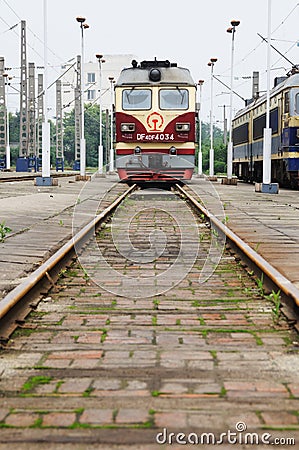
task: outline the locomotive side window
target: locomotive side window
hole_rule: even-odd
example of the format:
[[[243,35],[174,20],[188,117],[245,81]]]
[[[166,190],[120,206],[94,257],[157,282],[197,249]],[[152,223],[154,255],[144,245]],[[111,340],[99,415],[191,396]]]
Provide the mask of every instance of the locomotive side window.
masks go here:
[[[151,94],[151,90],[147,89],[125,89],[122,93],[122,108],[125,110],[147,110],[151,109],[151,101],[152,103]]]
[[[295,97],[295,114],[298,115],[299,113],[299,94],[297,93]]]
[[[176,88],[178,89],[161,89],[159,92],[159,102],[161,110],[183,110],[188,109],[189,105],[189,93],[187,89],[182,89]]]
[[[290,97],[289,92],[285,92],[284,97],[284,113],[289,113],[290,111]]]

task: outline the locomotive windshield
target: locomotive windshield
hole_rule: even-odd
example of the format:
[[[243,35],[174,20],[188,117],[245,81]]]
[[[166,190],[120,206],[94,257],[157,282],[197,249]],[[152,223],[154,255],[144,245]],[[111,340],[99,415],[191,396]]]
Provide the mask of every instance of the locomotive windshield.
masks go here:
[[[124,110],[149,110],[151,107],[151,90],[147,89],[125,89],[122,93],[122,106]]]
[[[161,89],[159,92],[159,99],[160,109],[163,110],[171,109],[176,110],[181,110],[188,109],[189,105],[189,93],[187,89],[182,89],[176,88],[178,89]]]

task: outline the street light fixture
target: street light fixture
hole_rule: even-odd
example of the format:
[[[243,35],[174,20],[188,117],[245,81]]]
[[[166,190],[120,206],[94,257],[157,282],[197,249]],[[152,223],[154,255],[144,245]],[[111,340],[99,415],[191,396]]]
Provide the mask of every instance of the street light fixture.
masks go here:
[[[102,118],[102,63],[106,62],[103,58],[103,55],[99,54],[96,54],[96,57],[99,63],[99,99],[100,119],[100,140],[98,150],[98,172],[99,174],[103,174],[103,147]]]
[[[210,61],[208,62],[208,66],[211,67],[210,92],[210,143],[209,164],[209,176],[212,177],[214,176],[214,158],[213,137],[213,72],[214,66],[217,61],[217,58],[210,58]]]
[[[90,27],[86,22],[86,18],[81,16],[77,16],[76,21],[80,24],[81,32],[81,120],[82,124],[81,128],[80,147],[80,176],[85,177],[86,165],[86,143],[85,139],[84,116],[84,84],[85,86],[84,79],[84,30]]]
[[[201,114],[202,106],[202,87],[204,83],[204,80],[200,80],[198,81],[199,89],[199,107],[198,111],[199,129],[199,142],[198,161],[198,176],[202,176],[202,116],[201,118],[202,112]]]
[[[230,100],[229,123],[229,138],[227,150],[227,179],[230,180],[232,179],[232,162],[233,152],[232,129],[232,125],[233,103],[233,80],[234,58],[234,39],[236,28],[241,22],[237,20],[231,20],[231,27],[227,28],[227,32],[232,34],[231,55],[231,65],[230,88]]]
[[[114,89],[113,87],[115,82],[114,77],[109,77],[110,86],[111,100],[111,121],[110,126],[111,124],[110,139],[110,150],[109,167],[109,171],[112,172],[114,171],[114,157],[113,138],[113,114],[114,94]]]

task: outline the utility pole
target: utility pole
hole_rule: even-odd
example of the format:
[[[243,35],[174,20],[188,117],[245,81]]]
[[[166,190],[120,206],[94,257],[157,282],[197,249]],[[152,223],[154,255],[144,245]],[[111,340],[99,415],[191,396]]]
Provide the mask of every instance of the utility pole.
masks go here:
[[[26,40],[26,21],[22,20],[21,23],[21,70],[20,93],[20,143],[19,156],[17,160],[16,167],[16,172],[27,172],[29,167],[28,158],[28,115],[27,74],[27,63]]]
[[[7,163],[6,158],[7,134],[7,116],[5,96],[5,87],[4,64],[4,57],[0,57],[0,171],[7,168],[6,163]]]
[[[82,132],[82,122],[81,117],[82,119],[81,108],[81,56],[79,55],[77,56],[76,79],[76,86],[74,91],[75,99],[75,153],[75,157],[73,169],[79,171],[80,169],[80,143]]]
[[[198,176],[202,176],[202,89],[204,82],[204,80],[200,80],[198,81],[199,89],[199,103],[198,114],[199,130],[198,149]]]
[[[103,175],[103,131],[102,126],[103,128],[102,119],[102,63],[106,62],[103,58],[103,55],[99,54],[95,54],[99,64],[99,93],[100,125],[100,131],[99,136],[100,140],[98,150],[98,171],[99,175]]]
[[[29,63],[29,86],[28,119],[28,170],[31,171],[32,169],[36,172],[37,171],[36,150],[36,118],[35,95],[35,63]]]
[[[37,108],[37,171],[40,171],[42,163],[42,124],[44,120],[44,112],[43,91],[44,90],[43,83],[43,74],[38,74],[38,87]]]
[[[105,123],[106,141],[105,157],[106,171],[107,171],[109,157],[108,154],[108,150],[110,147],[110,142],[109,125],[109,109],[106,109],[105,116]]]
[[[56,83],[56,171],[60,170],[64,173],[64,160],[63,139],[63,133],[62,110],[62,95],[61,80],[57,80]]]
[[[214,129],[213,120],[214,122],[213,113],[213,74],[214,66],[217,61],[217,58],[210,58],[208,65],[211,69],[210,84],[210,142],[209,163],[209,177],[211,181],[215,181],[214,172],[214,154],[213,139]]]
[[[110,104],[111,109],[110,122],[110,147],[109,166],[109,172],[113,172],[114,170],[114,155],[113,140],[114,142],[113,135],[113,129],[114,131],[113,122],[113,116],[114,96],[114,82],[115,82],[113,77],[109,77],[110,86],[111,102],[111,106]]]
[[[223,108],[223,138],[223,142],[226,148],[227,144],[227,125],[226,110],[226,106],[224,103]]]

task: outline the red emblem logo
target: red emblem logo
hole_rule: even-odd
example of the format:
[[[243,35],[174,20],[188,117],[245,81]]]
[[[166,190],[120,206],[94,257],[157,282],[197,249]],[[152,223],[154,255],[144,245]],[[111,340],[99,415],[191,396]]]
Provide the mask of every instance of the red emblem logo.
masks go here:
[[[164,121],[163,116],[160,114],[156,112],[152,112],[147,118],[147,124],[150,129],[150,131],[154,132],[158,132],[161,131]]]

